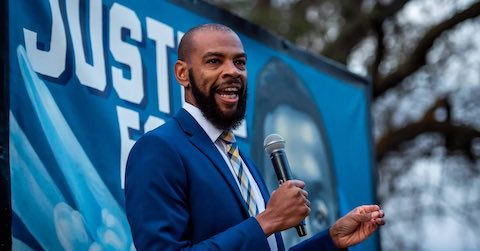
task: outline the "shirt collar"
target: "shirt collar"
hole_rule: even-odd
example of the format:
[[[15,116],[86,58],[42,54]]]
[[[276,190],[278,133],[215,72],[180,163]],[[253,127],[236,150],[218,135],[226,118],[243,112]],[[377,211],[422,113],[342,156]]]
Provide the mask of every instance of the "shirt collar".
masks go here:
[[[185,102],[183,106],[183,110],[184,109],[193,117],[206,133],[213,143],[214,142],[215,142],[222,133],[223,131],[215,127],[203,114],[201,110],[197,107],[189,103]]]

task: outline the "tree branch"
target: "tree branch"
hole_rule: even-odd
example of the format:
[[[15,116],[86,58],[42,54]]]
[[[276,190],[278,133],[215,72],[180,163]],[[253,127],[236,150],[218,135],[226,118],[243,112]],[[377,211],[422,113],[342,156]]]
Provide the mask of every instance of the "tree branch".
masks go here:
[[[382,24],[375,24],[374,29],[376,33],[377,47],[376,45],[375,57],[374,61],[370,67],[370,75],[371,73],[373,83],[379,82],[378,81],[380,76],[379,73],[379,67],[384,58],[385,52],[385,47],[384,40],[385,34],[383,30]]]
[[[304,1],[299,1],[291,6],[290,7],[288,12],[290,14],[288,23],[289,27],[288,31],[285,35],[288,40],[295,42],[298,38],[304,34],[306,34],[310,31],[314,30],[314,25],[308,21],[306,17],[307,9],[311,6],[317,2],[314,0],[302,0]]]
[[[449,114],[450,105],[447,97],[439,99],[433,106],[426,111],[422,119],[416,122],[410,123],[403,127],[386,133],[376,142],[376,157],[377,161],[381,161],[387,152],[394,150],[403,143],[407,142],[424,133],[431,132],[441,133],[445,139],[445,147],[451,152],[459,151],[466,155],[469,159],[474,160],[476,155],[472,152],[472,142],[474,138],[480,138],[480,131],[472,127],[455,124],[453,121],[449,120],[450,115]],[[447,109],[447,119],[444,121],[437,121],[435,117],[435,111],[440,108]]]
[[[417,46],[406,60],[398,67],[396,71],[385,77],[374,84],[374,90],[373,97],[375,98],[380,96],[388,90],[395,87],[407,77],[419,69],[426,64],[426,57],[434,42],[442,33],[453,28],[458,24],[468,19],[478,17],[480,14],[480,3],[478,1],[466,9],[456,14],[449,19],[438,24],[425,33],[424,37],[420,40]]]
[[[403,8],[403,6],[410,0],[396,0],[388,5],[384,5],[377,3],[370,13],[366,14],[362,13],[358,9],[358,14],[351,17],[344,17],[346,20],[345,24],[337,39],[326,45],[321,54],[327,57],[342,63],[345,64],[348,56],[356,45],[364,38],[365,38],[372,29],[373,24],[382,24],[385,20],[394,15]]]

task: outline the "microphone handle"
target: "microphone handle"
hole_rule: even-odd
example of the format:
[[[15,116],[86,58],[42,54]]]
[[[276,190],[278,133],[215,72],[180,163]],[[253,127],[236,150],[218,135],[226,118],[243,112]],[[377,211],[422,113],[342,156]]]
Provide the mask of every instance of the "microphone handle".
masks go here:
[[[292,180],[292,176],[287,158],[285,152],[280,150],[280,151],[273,152],[270,156],[279,184],[281,184],[288,180]],[[307,235],[307,233],[305,227],[305,222],[302,220],[299,225],[295,227],[298,235],[300,237]]]

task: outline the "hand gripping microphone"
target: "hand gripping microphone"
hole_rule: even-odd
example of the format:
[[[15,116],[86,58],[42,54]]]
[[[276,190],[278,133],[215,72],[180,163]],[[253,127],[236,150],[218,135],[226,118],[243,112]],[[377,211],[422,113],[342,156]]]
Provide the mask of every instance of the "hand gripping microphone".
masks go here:
[[[280,135],[276,134],[271,134],[266,137],[264,141],[264,148],[267,154],[269,155],[273,165],[279,184],[281,184],[288,180],[292,180],[292,176],[286,154],[284,150],[285,148],[285,141]],[[305,228],[305,224],[303,220],[296,228],[299,237],[305,236],[307,234]]]

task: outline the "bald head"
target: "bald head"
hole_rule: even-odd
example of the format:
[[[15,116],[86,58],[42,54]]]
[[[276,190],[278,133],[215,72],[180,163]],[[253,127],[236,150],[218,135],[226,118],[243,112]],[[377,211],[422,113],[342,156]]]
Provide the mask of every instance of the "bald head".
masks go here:
[[[232,33],[236,34],[233,30],[228,27],[224,25],[220,24],[210,23],[212,24],[206,24],[199,26],[193,28],[186,32],[182,38],[179,45],[178,50],[178,60],[185,61],[187,61],[189,56],[194,48],[193,38],[198,32],[207,31],[215,31],[228,33]]]

